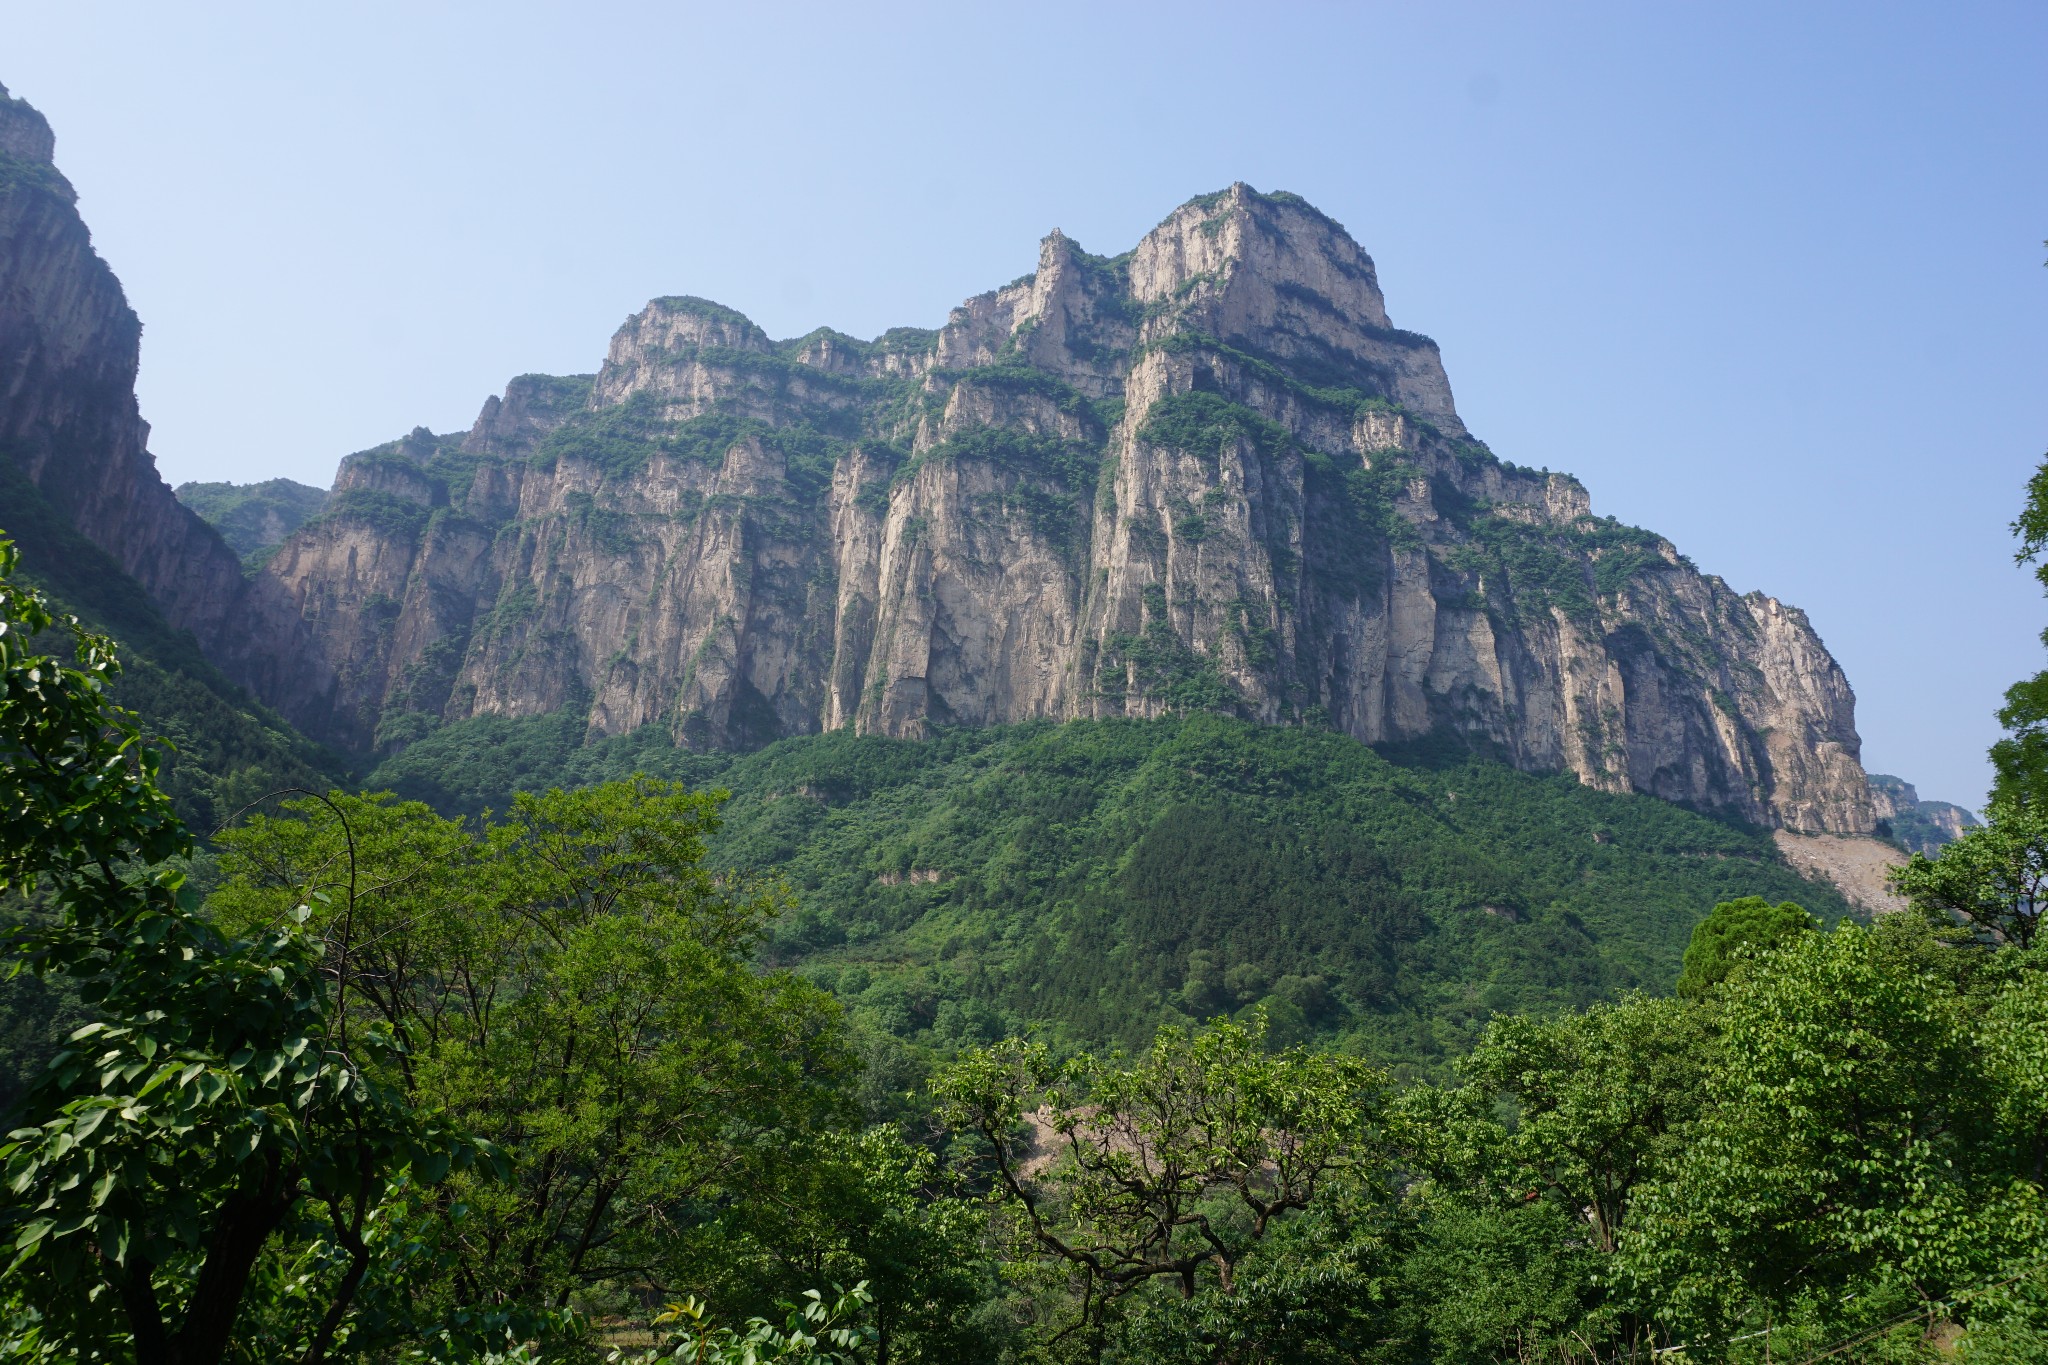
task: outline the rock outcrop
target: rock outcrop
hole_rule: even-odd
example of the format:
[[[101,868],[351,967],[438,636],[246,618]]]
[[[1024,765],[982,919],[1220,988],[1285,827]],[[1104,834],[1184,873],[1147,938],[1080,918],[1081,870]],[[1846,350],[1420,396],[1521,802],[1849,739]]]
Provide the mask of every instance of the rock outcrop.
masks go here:
[[[93,249],[72,188],[53,163],[54,136],[41,114],[0,87],[0,457],[23,475],[58,512],[146,589],[171,624],[190,631],[229,675],[265,696],[332,691],[324,654],[274,580],[246,581],[238,557],[209,525],[179,504],[156,470],[134,393],[142,328],[113,273]],[[9,509],[0,505],[0,531],[7,527]]]
[[[1975,815],[1965,808],[1950,802],[1922,799],[1913,784],[1888,774],[1870,774],[1869,781],[1880,833],[1886,834],[1907,850],[1936,856],[1941,848],[1978,825]]]
[[[1503,463],[1464,429],[1434,342],[1390,324],[1371,260],[1339,226],[1299,199],[1236,187],[1185,204],[1123,257],[1095,257],[1055,231],[1031,276],[963,304],[937,332],[897,329],[870,343],[826,331],[778,344],[737,312],[693,298],[659,298],[620,328],[596,376],[519,378],[460,436],[422,432],[344,461],[327,512],[288,540],[261,572],[309,635],[323,684],[265,694],[315,734],[360,751],[395,746],[449,719],[585,708],[594,734],[659,724],[692,746],[744,746],[836,726],[910,737],[937,726],[1218,709],[1271,722],[1329,725],[1376,744],[1451,736],[1529,769],[1567,771],[1605,791],[1644,792],[1796,830],[1863,832],[1875,825],[1846,679],[1799,610],[1699,573],[1663,538],[1595,516],[1575,479]]]

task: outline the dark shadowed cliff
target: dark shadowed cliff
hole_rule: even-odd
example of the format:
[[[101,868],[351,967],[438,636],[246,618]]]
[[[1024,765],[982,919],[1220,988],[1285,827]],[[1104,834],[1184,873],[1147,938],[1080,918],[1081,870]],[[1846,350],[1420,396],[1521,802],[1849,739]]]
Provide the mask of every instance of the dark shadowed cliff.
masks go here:
[[[70,185],[53,164],[54,136],[41,114],[0,87],[0,457],[39,491],[44,502],[144,588],[172,627],[190,631],[211,658],[239,681],[268,697],[329,688],[324,657],[273,582],[245,580],[239,559],[208,524],[179,504],[156,470],[134,393],[142,328],[112,271],[94,250]]]

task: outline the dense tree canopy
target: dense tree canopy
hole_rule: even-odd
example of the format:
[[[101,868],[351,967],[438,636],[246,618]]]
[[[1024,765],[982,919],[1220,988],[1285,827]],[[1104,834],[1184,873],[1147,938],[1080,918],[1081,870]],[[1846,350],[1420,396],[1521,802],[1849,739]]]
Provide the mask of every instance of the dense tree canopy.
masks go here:
[[[413,1096],[434,1099],[505,1154],[511,1178],[458,1181],[465,1217],[439,1234],[449,1264],[439,1291],[464,1307],[536,1303],[565,1308],[577,1294],[639,1281],[643,1295],[670,1292],[676,1229],[689,1207],[744,1193],[758,1152],[806,1142],[832,1118],[849,1063],[827,999],[790,975],[753,972],[748,959],[777,903],[766,887],[704,870],[703,844],[716,800],[645,780],[521,798],[504,821],[474,828],[441,819],[423,806],[365,797],[290,801],[283,816],[254,819],[222,840],[225,881],[210,902],[223,924],[269,925],[304,903],[321,906],[307,926],[325,941],[343,1026],[389,1028],[408,1041],[389,1080]]]
[[[2048,803],[2048,670],[2013,684],[1997,717],[2009,734],[1992,746],[1991,757],[1996,775],[1995,797],[2036,806]],[[2044,460],[2028,482],[2023,508],[2011,527],[2020,544],[2014,558],[2022,565],[2032,565],[2035,576],[2048,592],[2048,457]],[[2043,632],[2043,642],[2048,645],[2048,631]]]
[[[230,938],[196,912],[196,900],[168,860],[191,850],[132,719],[105,697],[118,666],[110,643],[50,614],[39,594],[10,581],[17,552],[0,540],[0,887],[49,894],[56,911],[47,921],[18,929],[9,943],[18,969],[71,979],[95,1018],[75,1031],[20,1110],[22,1123],[0,1148],[10,1196],[0,1227],[13,1258],[6,1274],[50,1349],[91,1357],[127,1350],[140,1363],[217,1361],[227,1348],[259,1260],[295,1217],[317,1221],[339,1251],[334,1272],[306,1299],[295,1342],[311,1362],[328,1352],[370,1265],[364,1228],[389,1178],[408,1167],[437,1180],[473,1146],[412,1107],[378,1076],[396,1043],[387,1029],[349,1036],[337,1029],[298,910],[263,931]],[[39,651],[46,633],[73,645],[74,665]]]
[[[1990,943],[2009,943],[2024,949],[2034,945],[2043,909],[2048,909],[2048,806],[2001,795],[1993,800],[1987,824],[1970,830],[1942,849],[1939,859],[1917,854],[1894,876],[1894,886],[1924,915],[1940,925],[1959,925]]]

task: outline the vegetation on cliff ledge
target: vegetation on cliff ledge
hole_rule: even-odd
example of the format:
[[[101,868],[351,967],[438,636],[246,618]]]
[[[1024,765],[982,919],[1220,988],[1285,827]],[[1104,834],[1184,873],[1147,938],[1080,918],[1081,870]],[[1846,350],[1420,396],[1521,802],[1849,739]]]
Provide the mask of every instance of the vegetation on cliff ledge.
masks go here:
[[[326,491],[281,478],[248,484],[187,482],[174,489],[179,501],[213,526],[247,566],[260,566],[284,539],[321,512],[330,497]]]

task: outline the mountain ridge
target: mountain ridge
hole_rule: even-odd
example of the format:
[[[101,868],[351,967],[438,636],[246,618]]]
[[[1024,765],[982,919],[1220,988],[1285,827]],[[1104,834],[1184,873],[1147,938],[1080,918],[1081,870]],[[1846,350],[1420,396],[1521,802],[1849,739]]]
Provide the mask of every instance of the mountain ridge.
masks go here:
[[[939,329],[895,329],[867,342],[822,329],[779,344],[734,310],[683,295],[656,299],[618,330],[594,376],[516,378],[459,439],[424,431],[344,460],[326,504],[252,570],[156,476],[132,389],[140,326],[77,216],[40,115],[11,99],[0,110],[10,177],[0,227],[13,247],[0,273],[12,363],[0,445],[43,496],[121,563],[228,674],[311,736],[368,760],[465,716],[583,712],[591,738],[659,727],[690,748],[742,748],[832,728],[905,738],[942,726],[1218,711],[1265,723],[1325,726],[1382,746],[1446,737],[1514,764],[1792,829],[1866,832],[1877,825],[1846,680],[1799,610],[1700,574],[1662,537],[1597,516],[1576,479],[1501,462],[1463,427],[1434,341],[1392,326],[1369,254],[1305,200],[1239,185],[1186,202],[1125,254],[1095,257],[1056,230],[1030,276],[964,301]]]
[[[1391,326],[1370,257],[1324,214],[1242,185],[1189,201],[1123,256],[1092,256],[1055,231],[1030,276],[963,302],[935,332],[898,328],[869,343],[823,329],[779,343],[734,309],[685,295],[656,298],[616,332],[595,376],[517,378],[459,439],[425,432],[343,461],[329,513],[294,535],[268,564],[335,666],[337,692],[305,709],[309,730],[365,751],[472,714],[526,715],[587,703],[592,737],[661,723],[694,747],[739,747],[840,726],[901,738],[934,723],[977,724],[1218,709],[1269,722],[1327,724],[1373,743],[1402,743],[1448,728],[1528,769],[1563,769],[1604,790],[1639,790],[1787,827],[1861,833],[1875,827],[1846,681],[1798,609],[1701,575],[1663,538],[1595,516],[1577,480],[1500,461],[1462,425],[1434,341]]]

